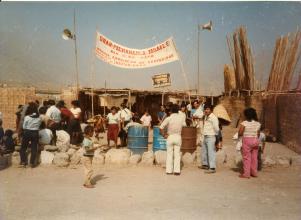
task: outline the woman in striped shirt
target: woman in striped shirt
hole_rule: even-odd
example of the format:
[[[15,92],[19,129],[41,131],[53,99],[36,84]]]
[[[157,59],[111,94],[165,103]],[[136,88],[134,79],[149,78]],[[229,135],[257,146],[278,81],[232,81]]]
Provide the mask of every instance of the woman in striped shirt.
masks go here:
[[[239,133],[238,131],[239,136],[242,136],[242,145],[243,167],[243,173],[238,177],[243,178],[250,178],[250,176],[255,177],[257,177],[257,161],[258,151],[259,141],[258,139],[261,125],[258,121],[256,111],[254,108],[248,108],[244,110],[244,113],[246,120],[241,123],[239,129]]]

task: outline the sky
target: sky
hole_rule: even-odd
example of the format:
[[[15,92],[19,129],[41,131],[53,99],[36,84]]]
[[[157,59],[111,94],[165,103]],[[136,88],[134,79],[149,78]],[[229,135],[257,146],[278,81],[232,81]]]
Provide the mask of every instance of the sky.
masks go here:
[[[277,37],[295,31],[300,24],[301,18],[301,2],[296,2],[25,2],[0,2],[0,83],[29,85],[45,89],[56,89],[75,84],[75,64],[74,45],[72,41],[66,41],[62,39],[62,32],[66,27],[73,31],[73,12],[76,11],[76,34],[78,46],[79,76],[79,86],[102,88],[106,85],[109,88],[152,89],[152,75],[160,73],[170,73],[172,84],[170,89],[181,90],[186,88],[179,60],[156,67],[140,69],[124,69],[109,65],[98,59],[93,59],[92,51],[95,46],[95,34],[96,29],[107,37],[116,42],[127,47],[141,49],[150,47],[167,39],[172,36],[181,57],[188,80],[190,89],[195,89],[197,85],[198,69],[198,52],[197,48],[198,36],[198,26],[212,20],[213,28],[212,32],[204,30],[200,32],[200,48],[199,52],[200,78],[200,92],[204,95],[218,95],[224,90],[223,71],[225,64],[231,64],[228,47],[226,41],[226,36],[234,32],[236,28],[242,25],[246,27],[249,41],[255,61],[255,73],[257,80],[261,80],[264,85],[267,81],[271,65],[274,46]],[[91,77],[93,62],[96,76]],[[297,72],[301,70],[298,65]],[[295,73],[294,84],[297,77]]]

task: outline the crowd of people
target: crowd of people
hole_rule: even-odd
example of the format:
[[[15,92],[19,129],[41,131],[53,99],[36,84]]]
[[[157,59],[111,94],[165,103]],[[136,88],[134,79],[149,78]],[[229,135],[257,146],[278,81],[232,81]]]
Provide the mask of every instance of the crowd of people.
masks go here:
[[[81,145],[83,139],[83,135],[80,124],[81,120],[81,110],[79,106],[79,102],[76,100],[72,101],[72,107],[68,110],[63,100],[56,102],[53,100],[45,100],[41,106],[38,100],[24,105],[19,105],[16,114],[16,120],[17,142],[13,138],[14,131],[8,129],[4,132],[2,125],[2,120],[0,121],[1,125],[0,128],[1,154],[12,153],[15,149],[16,142],[21,143],[20,154],[20,167],[25,167],[28,165],[27,152],[27,148],[30,147],[31,151],[31,155],[29,164],[33,169],[37,164],[37,153],[46,145],[56,145],[57,139],[57,131],[64,130],[70,137],[70,144],[77,145]]]
[[[147,109],[141,117],[129,109],[124,102],[119,108],[112,106],[109,114],[104,117],[98,115],[87,125],[81,128],[82,116],[82,112],[78,101],[74,100],[70,109],[66,107],[64,101],[46,100],[40,106],[38,101],[29,103],[23,106],[18,107],[16,124],[19,141],[21,139],[20,160],[20,167],[26,167],[28,163],[26,151],[30,145],[31,151],[30,166],[34,168],[37,164],[36,159],[40,146],[49,145],[56,145],[57,135],[57,131],[62,130],[66,131],[70,136],[70,144],[75,145],[82,146],[84,150],[85,181],[84,186],[89,188],[93,187],[90,181],[92,174],[92,161],[94,152],[98,147],[93,141],[92,137],[105,132],[105,126],[107,129],[107,143],[110,148],[110,141],[114,141],[114,146],[116,149],[119,137],[121,147],[127,146],[127,135],[128,129],[132,126],[144,126],[151,128],[153,121],[158,121],[161,135],[166,139],[167,158],[166,159],[166,175],[180,175],[181,171],[180,166],[181,157],[180,151],[182,142],[181,135],[182,128],[185,126],[192,126],[197,128],[202,148],[201,163],[198,168],[204,169],[206,173],[216,173],[216,152],[222,148],[222,124],[218,117],[213,113],[213,106],[203,101],[195,100],[192,104],[183,102],[179,104],[168,103],[168,105],[161,105],[160,109],[157,113],[157,118],[154,120]],[[261,168],[261,153],[263,153],[265,137],[257,118],[256,110],[252,108],[247,108],[244,112],[245,120],[239,125],[238,136],[241,140],[241,151],[243,159],[243,172],[239,177],[244,178],[257,177],[257,170]],[[1,154],[10,153],[14,151],[15,145],[13,138],[13,131],[8,129],[4,132],[2,125],[2,120],[0,120],[0,134]]]

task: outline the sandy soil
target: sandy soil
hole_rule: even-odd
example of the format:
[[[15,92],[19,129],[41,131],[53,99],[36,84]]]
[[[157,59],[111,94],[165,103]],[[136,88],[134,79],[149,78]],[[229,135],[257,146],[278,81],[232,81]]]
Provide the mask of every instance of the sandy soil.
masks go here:
[[[87,189],[82,187],[83,175],[83,170],[81,166],[76,169],[48,167],[38,167],[34,169],[29,168],[23,169],[11,167],[0,171],[0,220],[35,219],[44,220],[87,219],[211,219],[301,219],[301,167],[293,166],[287,168],[266,168],[260,173],[258,178],[246,179],[238,179],[238,173],[227,167],[219,168],[216,174],[206,174],[201,170],[195,167],[184,167],[181,176],[168,176],[164,174],[164,169],[156,166],[150,167],[137,166],[133,167],[114,167],[106,165],[95,170],[94,174],[95,189]],[[291,155],[296,155],[280,144],[267,144],[272,148],[270,152]],[[228,136],[232,135],[232,131],[227,130],[225,151],[233,152],[232,143]]]

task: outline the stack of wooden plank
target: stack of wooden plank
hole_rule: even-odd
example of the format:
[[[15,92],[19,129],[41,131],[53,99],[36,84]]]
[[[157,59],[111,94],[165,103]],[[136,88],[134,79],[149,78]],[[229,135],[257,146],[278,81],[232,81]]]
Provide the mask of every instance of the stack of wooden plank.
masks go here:
[[[225,65],[224,68],[224,88],[226,93],[236,89],[236,85],[235,74],[233,67],[229,66],[230,65]]]
[[[244,26],[240,26],[233,34],[232,41],[230,36],[227,36],[227,42],[231,59],[234,69],[236,82],[235,89],[240,90],[254,90],[255,83],[253,59],[251,49],[248,42],[246,29]]]
[[[268,91],[289,91],[291,83],[295,69],[301,54],[300,42],[301,38],[301,33],[298,29],[296,32],[292,34],[288,33],[285,37],[282,36],[277,39],[275,45],[273,56],[273,60],[269,77],[267,88]]]

